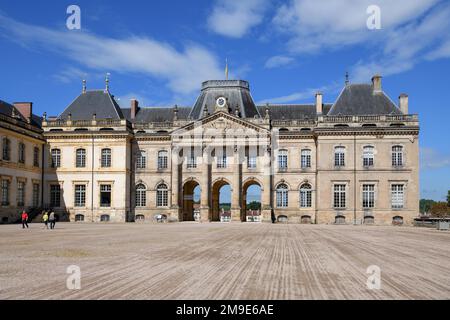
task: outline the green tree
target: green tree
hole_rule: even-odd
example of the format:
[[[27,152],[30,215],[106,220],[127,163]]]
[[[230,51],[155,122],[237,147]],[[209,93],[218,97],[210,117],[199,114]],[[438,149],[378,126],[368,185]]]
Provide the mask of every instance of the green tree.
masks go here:
[[[430,209],[431,215],[433,217],[439,218],[443,218],[449,216],[450,216],[450,207],[448,207],[446,202],[437,202],[433,204]]]
[[[450,207],[450,190],[448,190],[447,197],[447,206]]]
[[[247,210],[259,210],[261,207],[261,203],[257,201],[253,201],[247,204]]]
[[[434,200],[428,199],[420,199],[420,203],[419,205],[420,209],[420,213],[422,213],[422,214],[430,212],[430,210],[433,204],[436,203]]]

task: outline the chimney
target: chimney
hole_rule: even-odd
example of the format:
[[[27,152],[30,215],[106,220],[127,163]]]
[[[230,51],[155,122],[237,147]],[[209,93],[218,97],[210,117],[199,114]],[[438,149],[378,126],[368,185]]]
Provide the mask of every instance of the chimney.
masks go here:
[[[377,74],[372,77],[372,81],[373,91],[374,93],[378,93],[382,91],[381,83],[381,79],[382,77],[378,74]]]
[[[402,93],[399,97],[399,107],[403,114],[408,114],[408,95],[404,93]]]
[[[131,99],[131,119],[134,120],[139,109],[139,104],[138,100],[134,99]]]
[[[28,122],[31,122],[32,114],[32,107],[33,103],[31,102],[14,102],[14,107],[21,113],[23,117],[25,117]]]
[[[321,115],[323,111],[323,96],[321,92],[317,92],[315,96],[316,100],[316,113],[319,115]]]

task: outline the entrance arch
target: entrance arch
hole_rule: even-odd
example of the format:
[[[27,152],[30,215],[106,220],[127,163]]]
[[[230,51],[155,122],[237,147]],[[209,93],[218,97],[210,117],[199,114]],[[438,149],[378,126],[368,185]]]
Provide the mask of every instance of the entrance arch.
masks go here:
[[[210,221],[231,221],[231,186],[229,182],[224,179],[220,179],[215,182],[212,187],[212,206],[210,216]]]
[[[191,180],[186,182],[183,186],[182,213],[182,221],[199,221],[200,215],[199,216],[201,190],[200,186],[198,182],[194,180]]]
[[[261,209],[262,193],[261,186],[259,182],[255,180],[250,180],[245,182],[242,189],[243,193],[242,202],[241,209],[242,207],[241,214],[241,221],[244,222],[248,221],[251,222],[257,222],[261,221]]]

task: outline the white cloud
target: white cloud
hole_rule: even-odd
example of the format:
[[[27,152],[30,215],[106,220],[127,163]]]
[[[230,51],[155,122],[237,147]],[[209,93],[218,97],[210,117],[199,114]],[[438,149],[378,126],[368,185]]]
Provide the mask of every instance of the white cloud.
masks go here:
[[[289,56],[277,55],[278,56],[274,56],[268,59],[265,64],[265,68],[270,69],[285,66],[290,64],[295,61],[295,59]]]
[[[63,69],[57,73],[53,75],[53,78],[58,81],[64,83],[70,83],[74,81],[80,81],[80,85],[81,84],[80,80],[85,79],[88,77],[88,73],[78,68],[72,67],[68,67]]]
[[[21,23],[0,14],[0,30],[3,36],[7,37],[11,40],[29,48],[52,51],[76,62],[85,67],[97,70],[150,75],[165,80],[172,91],[178,94],[187,94],[197,91],[202,81],[206,79],[213,79],[222,78],[223,74],[216,58],[211,52],[199,45],[191,43],[185,46],[184,51],[179,51],[167,44],[145,37],[131,37],[123,39],[108,38],[83,31],[54,30],[47,28]]]
[[[272,98],[268,98],[258,102],[257,104],[273,103],[278,104],[290,103],[308,100],[309,103],[314,103],[315,99],[315,94],[318,92],[331,94],[335,93],[343,87],[339,84],[335,82],[328,85],[316,88],[309,88],[305,90],[282,96]],[[324,102],[327,100],[325,95]]]
[[[224,36],[235,38],[240,38],[247,34],[249,30],[262,22],[264,13],[268,6],[268,0],[242,0],[238,1],[232,0],[217,0],[211,14],[208,19],[208,27],[214,32]]]
[[[426,147],[421,147],[420,150],[420,165],[421,169],[436,169],[444,167],[450,167],[450,154],[443,154],[440,152],[432,148]]]
[[[357,62],[351,69],[351,80],[358,82],[367,82],[375,72],[384,75],[397,74],[408,70],[425,59],[431,60],[439,58],[450,57],[450,4],[443,1],[437,0],[423,0],[419,1],[401,0],[392,1],[388,0],[380,0],[375,3],[381,8],[381,30],[368,30],[366,23],[369,16],[366,11],[368,6],[374,4],[373,0],[347,0],[337,1],[291,0],[288,4],[281,6],[278,10],[273,20],[277,30],[289,37],[287,48],[291,54],[320,53],[332,50],[337,50],[351,46],[362,46],[369,50],[368,57]]]

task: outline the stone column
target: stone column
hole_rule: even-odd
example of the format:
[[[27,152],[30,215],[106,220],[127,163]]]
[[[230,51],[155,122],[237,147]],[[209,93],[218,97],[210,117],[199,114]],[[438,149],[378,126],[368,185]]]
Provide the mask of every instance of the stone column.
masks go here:
[[[208,155],[207,150],[205,147],[203,150],[203,154],[201,168],[202,172],[200,180],[201,188],[201,199],[200,208],[201,222],[209,222],[209,213],[210,209],[209,204],[209,195],[210,191],[209,178],[209,172]]]
[[[232,186],[231,212],[231,221],[241,221],[241,201],[240,203],[241,195],[241,186],[240,167],[240,163],[239,154],[238,150],[235,150],[234,157],[233,167]]]
[[[271,184],[271,176],[272,172],[271,167],[271,158],[269,146],[264,150],[264,154],[262,163],[263,167],[262,170],[263,174],[262,206],[262,222],[272,222],[271,215],[272,206],[271,205],[271,195],[272,191]]]
[[[177,221],[182,221],[182,218],[180,214],[180,195],[179,197],[180,184],[182,181],[182,176],[180,183],[179,163],[180,158],[179,155],[179,150],[176,148],[172,149],[171,162],[171,180],[172,178],[171,186],[171,206],[174,217],[179,220]]]

